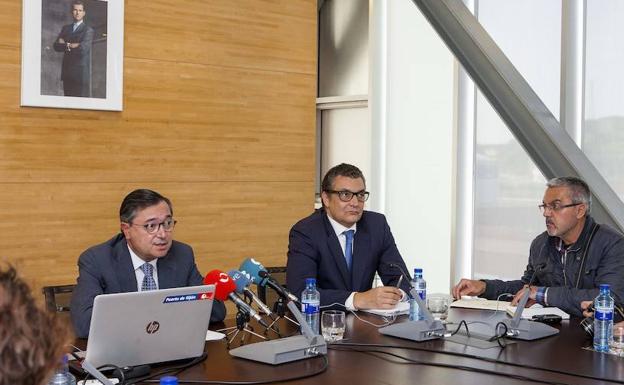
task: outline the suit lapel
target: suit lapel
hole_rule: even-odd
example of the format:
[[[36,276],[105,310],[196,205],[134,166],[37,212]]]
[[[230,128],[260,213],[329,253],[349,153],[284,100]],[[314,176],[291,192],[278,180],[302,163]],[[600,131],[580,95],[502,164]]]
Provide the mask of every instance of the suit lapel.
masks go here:
[[[370,233],[366,225],[365,221],[361,220],[357,224],[357,230],[354,237],[354,245],[352,265],[352,272],[353,290],[357,290],[360,289],[366,271],[366,267],[370,265],[371,258],[371,240]]]
[[[115,257],[114,255],[115,262],[114,266],[120,287],[122,292],[134,292],[138,291],[137,285],[136,276],[128,248],[126,240],[124,239],[115,245],[114,249]]]
[[[158,288],[163,289],[175,287],[175,282],[174,280],[175,274],[174,275],[175,266],[170,262],[174,259],[170,257],[171,248],[165,257],[158,258],[157,263],[158,281]]]
[[[348,270],[346,262],[342,248],[333,228],[330,223],[326,213],[323,210],[323,218],[326,230],[328,247],[331,253],[337,268],[344,282],[347,289],[350,290],[352,289],[352,284],[351,275]]]

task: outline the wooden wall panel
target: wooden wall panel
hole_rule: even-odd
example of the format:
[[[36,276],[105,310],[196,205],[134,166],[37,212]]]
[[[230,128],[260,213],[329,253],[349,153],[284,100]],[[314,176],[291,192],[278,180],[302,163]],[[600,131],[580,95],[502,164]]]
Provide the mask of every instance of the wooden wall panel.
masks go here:
[[[200,270],[237,268],[243,258],[253,255],[267,265],[284,265],[289,229],[295,221],[312,212],[314,193],[316,65],[316,0],[212,0],[183,5],[173,0],[140,0],[125,2],[124,111],[116,112],[20,107],[21,25],[21,0],[0,0],[0,153],[0,205],[5,219],[0,223],[1,259],[16,264],[37,293],[43,285],[74,282],[77,256],[87,247],[106,240],[118,231],[118,205],[130,190],[148,186],[172,198],[178,221],[175,237],[194,246]]]

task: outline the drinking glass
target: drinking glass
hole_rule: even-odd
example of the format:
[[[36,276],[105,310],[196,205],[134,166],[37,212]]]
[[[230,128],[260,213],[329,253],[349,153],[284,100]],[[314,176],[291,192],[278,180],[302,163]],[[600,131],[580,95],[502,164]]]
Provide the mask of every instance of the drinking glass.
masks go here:
[[[327,310],[322,313],[321,320],[321,326],[322,334],[326,342],[330,342],[329,343],[337,341],[342,340],[344,335],[345,329],[345,312],[336,310]]]
[[[445,320],[448,314],[448,310],[451,302],[449,295],[439,294],[433,294],[428,296],[426,300],[428,309],[434,318],[438,320]]]
[[[613,339],[609,342],[610,352],[616,354],[620,356],[624,356],[624,326],[613,326]]]

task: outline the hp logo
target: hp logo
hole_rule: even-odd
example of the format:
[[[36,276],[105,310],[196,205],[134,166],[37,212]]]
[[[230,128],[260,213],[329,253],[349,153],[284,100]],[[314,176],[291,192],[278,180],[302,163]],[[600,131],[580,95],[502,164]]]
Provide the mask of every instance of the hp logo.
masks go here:
[[[159,322],[155,321],[152,321],[147,324],[145,329],[147,334],[153,334],[155,333],[159,330],[160,326]]]

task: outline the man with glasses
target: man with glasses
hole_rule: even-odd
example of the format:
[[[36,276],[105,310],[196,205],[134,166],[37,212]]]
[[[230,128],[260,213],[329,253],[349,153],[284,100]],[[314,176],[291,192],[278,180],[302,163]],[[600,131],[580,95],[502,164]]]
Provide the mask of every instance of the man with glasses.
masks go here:
[[[364,204],[370,194],[366,190],[364,175],[357,167],[347,164],[340,164],[329,170],[323,179],[321,196],[324,207],[294,225],[290,231],[287,267],[287,287],[298,295],[305,289],[305,278],[317,278],[317,287],[321,296],[321,306],[343,305],[350,310],[379,308],[386,309],[394,307],[406,294],[397,287],[400,283],[401,270],[407,271],[404,262],[397,248],[385,217],[381,214],[364,210]],[[373,279],[377,271],[385,286],[372,288]],[[409,276],[402,280],[401,289],[409,291]]]
[[[203,284],[203,278],[196,267],[193,251],[189,245],[173,240],[173,232],[176,222],[173,217],[172,205],[169,199],[152,190],[140,189],[132,192],[125,197],[120,208],[120,221],[121,233],[106,242],[92,247],[82,253],[78,260],[79,274],[70,305],[71,317],[77,337],[88,337],[94,298],[100,294],[104,294],[150,290],[199,285]],[[214,300],[210,322],[221,322],[225,316],[224,303]]]
[[[530,284],[530,299],[527,306],[537,303],[547,306],[557,307],[575,316],[582,316],[581,302],[595,299],[599,292],[599,285],[605,283],[611,285],[611,291],[616,301],[620,302],[624,293],[624,240],[621,234],[608,226],[597,224],[589,214],[591,203],[591,193],[586,183],[577,177],[560,177],[549,180],[542,204],[539,207],[545,219],[546,231],[533,240],[530,249],[528,265],[521,279],[512,281],[492,280],[476,280],[462,279],[453,289],[453,296],[458,299],[464,295],[472,296],[476,295],[490,299],[496,299],[501,295],[507,293],[515,294],[511,304],[517,303],[522,295],[524,286]]]

